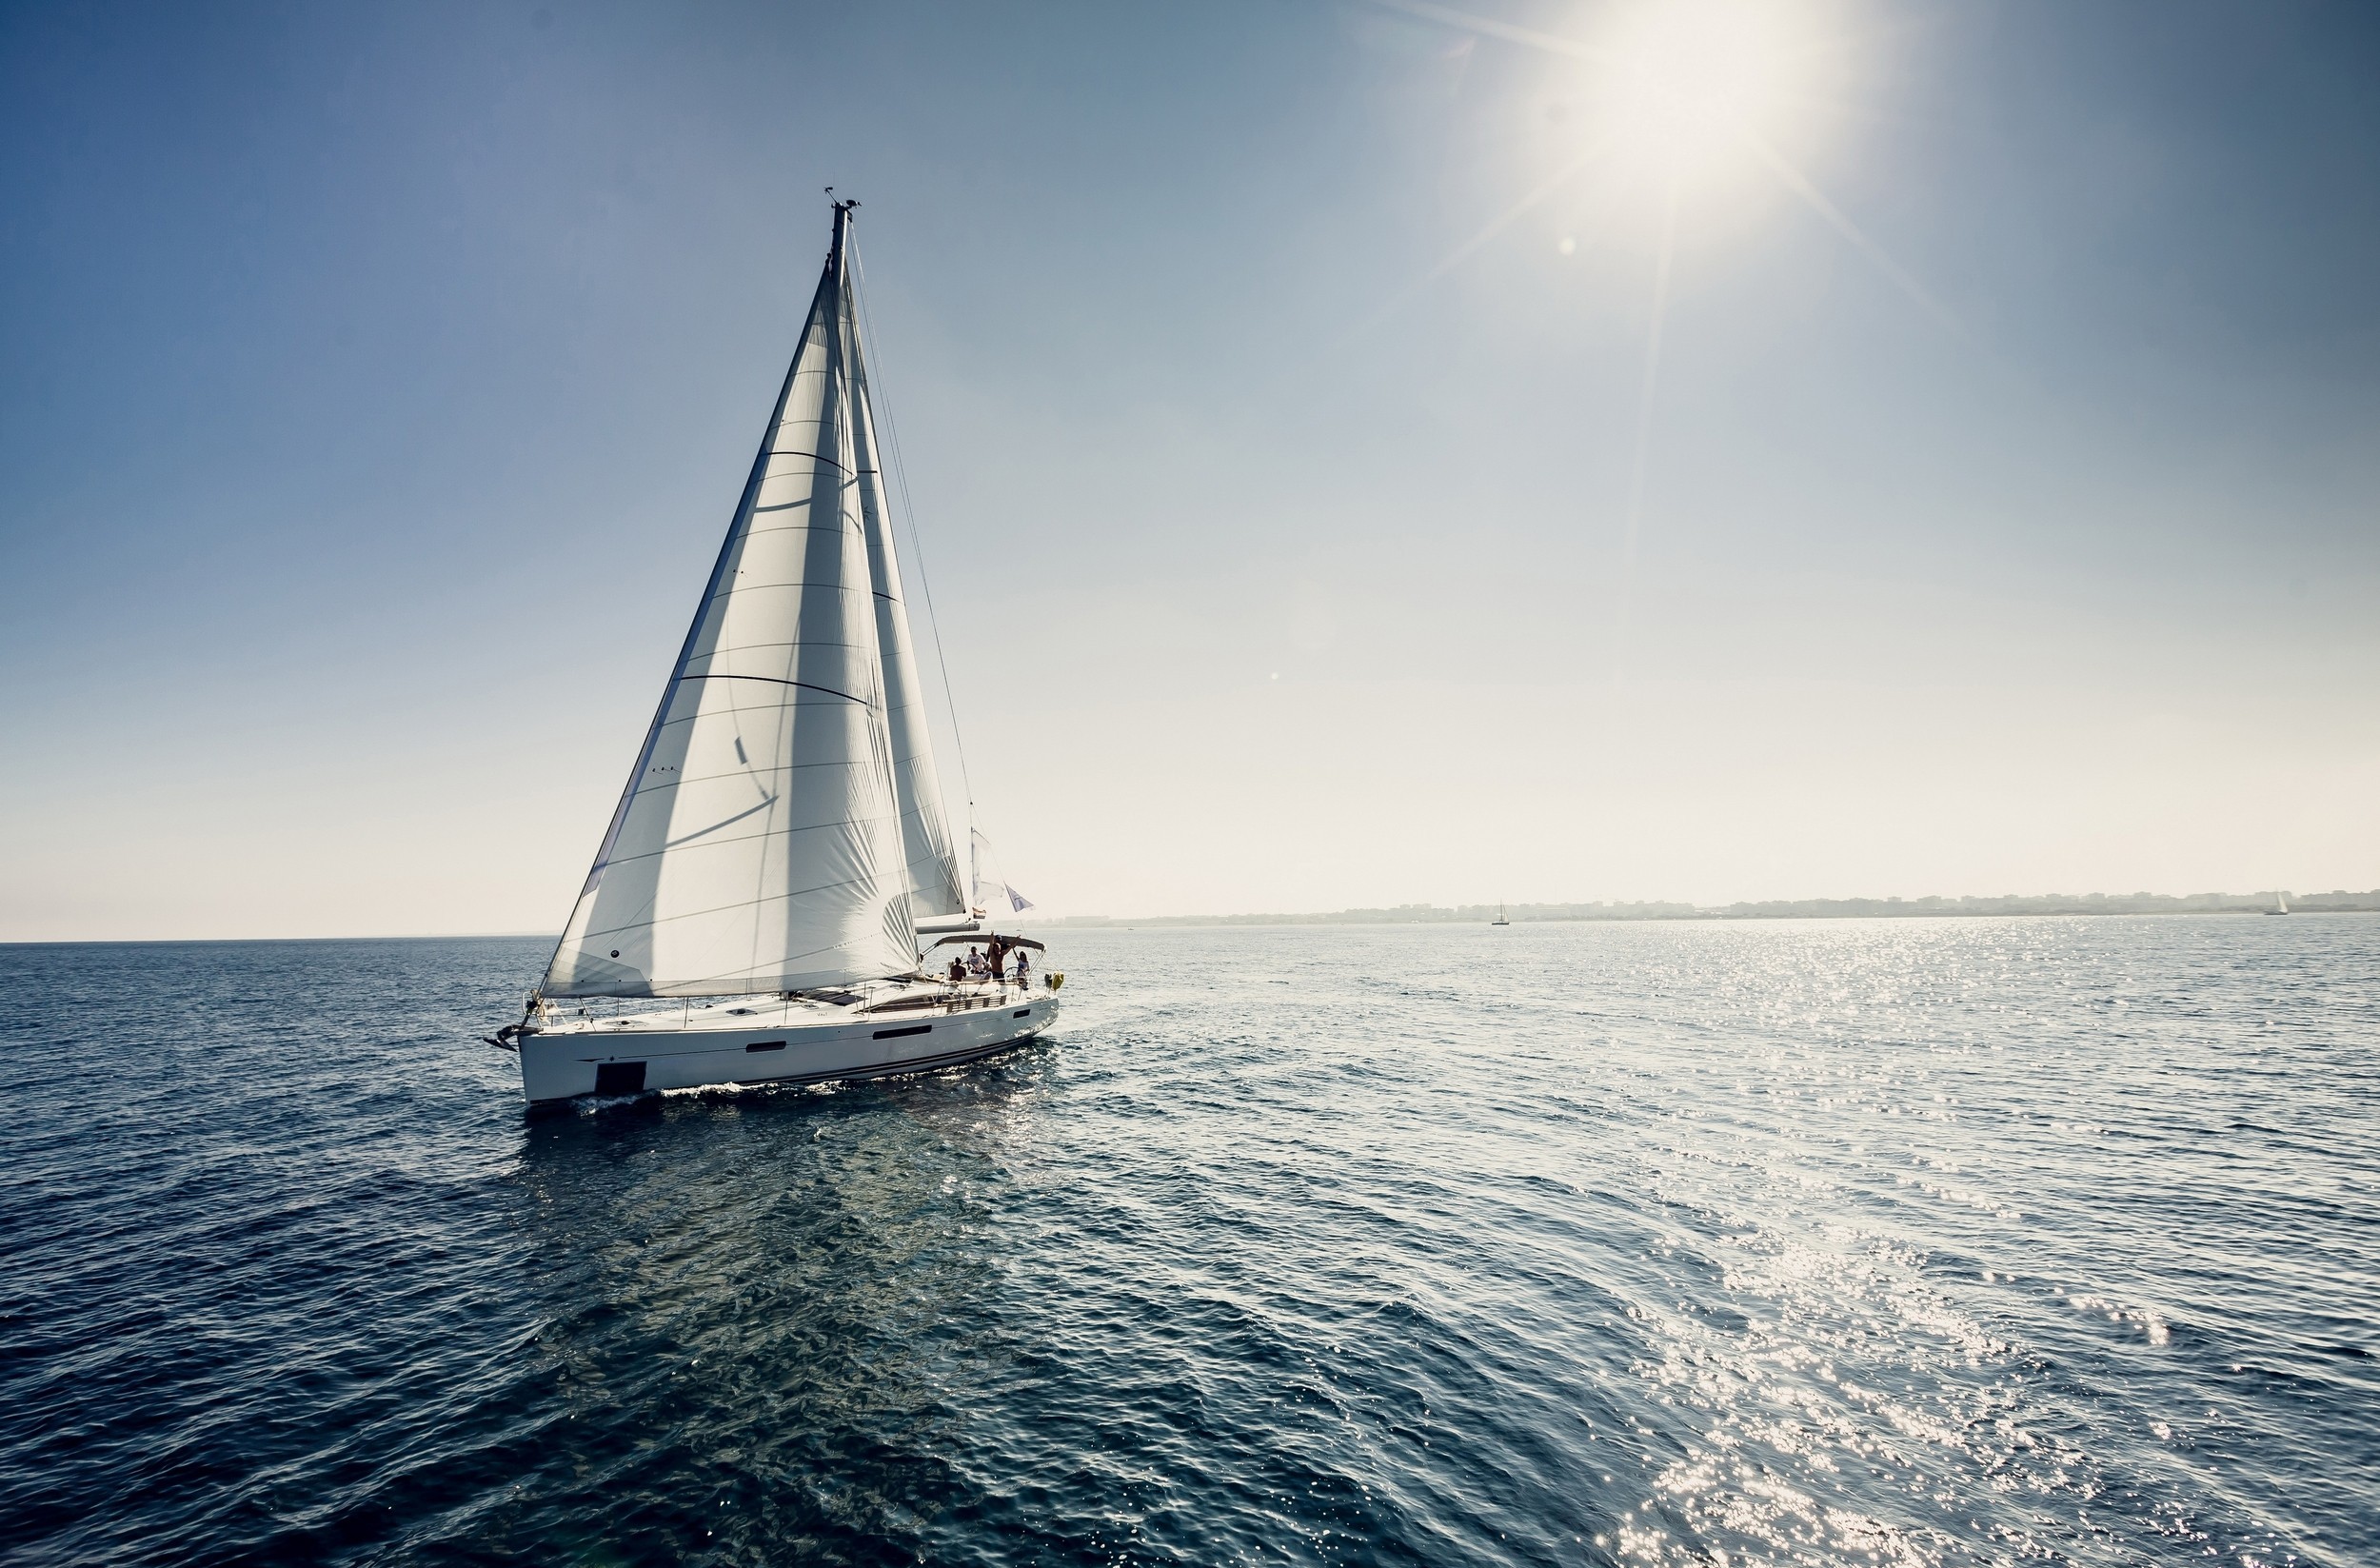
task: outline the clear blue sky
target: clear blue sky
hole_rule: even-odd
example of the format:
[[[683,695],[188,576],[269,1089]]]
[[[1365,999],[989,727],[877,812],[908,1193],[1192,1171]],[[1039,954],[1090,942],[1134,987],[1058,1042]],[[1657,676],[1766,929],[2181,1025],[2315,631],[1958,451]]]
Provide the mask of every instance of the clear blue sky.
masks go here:
[[[741,485],[825,243],[824,184],[857,197],[883,378],[905,453],[982,815],[1018,883],[1054,912],[1216,912],[1425,901],[2372,887],[2380,865],[2380,11],[2357,5],[1821,4],[1763,8],[1759,29],[1629,6],[1333,4],[610,6],[540,0],[511,6],[8,6],[0,35],[0,938],[553,929],[592,854]],[[1641,50],[1690,96],[1642,102]]]

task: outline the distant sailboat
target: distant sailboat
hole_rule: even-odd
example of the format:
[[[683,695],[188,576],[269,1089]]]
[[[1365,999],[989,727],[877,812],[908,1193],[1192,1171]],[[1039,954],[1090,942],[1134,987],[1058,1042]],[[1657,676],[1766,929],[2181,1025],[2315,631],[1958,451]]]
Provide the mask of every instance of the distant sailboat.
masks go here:
[[[713,572],[632,772],[559,945],[520,1022],[491,1038],[519,1051],[525,1094],[532,1102],[657,1088],[867,1077],[961,1062],[1013,1045],[1046,1029],[1058,1014],[1057,975],[1031,991],[1021,949],[1040,954],[1041,943],[987,931],[964,892],[942,812],[879,455],[850,265],[851,202],[835,202],[830,251],[799,345]],[[982,950],[929,978],[920,940],[934,935]],[[592,999],[672,999],[677,1005],[597,1017]]]
[[[1494,926],[1508,926],[1510,923],[1506,916],[1504,904],[1499,901],[1497,917],[1490,923]]]
[[[2285,891],[2277,891],[2276,896],[2276,907],[2263,912],[2268,915],[2288,915],[2291,913],[2287,899]]]

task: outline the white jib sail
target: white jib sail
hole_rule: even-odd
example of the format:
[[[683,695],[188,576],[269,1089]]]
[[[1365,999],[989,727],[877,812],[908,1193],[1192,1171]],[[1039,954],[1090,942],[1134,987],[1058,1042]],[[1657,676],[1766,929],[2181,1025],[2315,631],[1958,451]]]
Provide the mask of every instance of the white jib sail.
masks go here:
[[[725,995],[836,984],[908,972],[917,964],[884,713],[866,542],[856,498],[849,392],[840,323],[845,214],[839,210],[835,245],[774,418],[641,757],[541,989],[548,997]]]
[[[871,573],[886,716],[912,913],[920,921],[965,911],[967,904],[954,850],[948,836],[932,750],[925,696],[902,593],[901,577],[853,293],[844,288],[843,338],[849,372],[857,488]]]

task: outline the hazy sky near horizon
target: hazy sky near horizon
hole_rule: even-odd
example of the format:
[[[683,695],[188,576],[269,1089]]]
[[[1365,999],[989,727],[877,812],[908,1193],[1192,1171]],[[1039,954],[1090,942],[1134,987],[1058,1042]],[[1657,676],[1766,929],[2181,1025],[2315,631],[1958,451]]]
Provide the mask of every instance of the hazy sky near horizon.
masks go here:
[[[2380,886],[2380,10],[2347,5],[1775,4],[1741,16],[1609,4],[682,5],[9,6],[0,29],[0,940],[557,929],[590,861],[739,492],[823,254],[826,184],[856,197],[879,367],[905,459],[980,812],[1015,882],[1052,913],[1240,912],[1384,903]]]

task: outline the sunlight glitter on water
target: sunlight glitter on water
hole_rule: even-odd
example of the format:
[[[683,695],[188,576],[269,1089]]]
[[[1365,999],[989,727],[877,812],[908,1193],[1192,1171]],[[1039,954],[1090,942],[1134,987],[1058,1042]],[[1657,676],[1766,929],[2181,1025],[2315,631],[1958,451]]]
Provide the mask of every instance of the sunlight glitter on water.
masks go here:
[[[532,943],[0,949],[18,1113],[0,1132],[12,1359],[0,1363],[0,1536],[21,1561],[436,1560],[1586,1562],[2360,1561],[2373,1555],[2376,1276],[2364,1238],[2380,1122],[2380,920],[2178,920],[1061,932],[1073,982],[1058,1037],[996,1063],[892,1084],[636,1098],[525,1119],[506,1060],[473,1042],[539,956]],[[162,1063],[152,1077],[99,1081],[83,1042],[101,1025]]]

